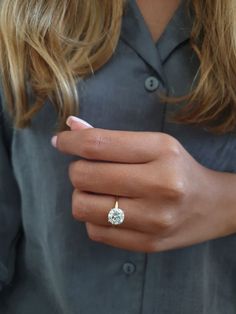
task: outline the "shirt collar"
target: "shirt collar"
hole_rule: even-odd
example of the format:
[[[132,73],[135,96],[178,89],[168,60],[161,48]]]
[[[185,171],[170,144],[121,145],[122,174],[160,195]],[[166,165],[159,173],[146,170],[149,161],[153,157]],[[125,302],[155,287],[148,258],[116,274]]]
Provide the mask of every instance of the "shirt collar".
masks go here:
[[[121,40],[125,41],[140,57],[155,70],[161,79],[164,79],[162,64],[175,49],[183,42],[190,38],[190,34],[192,22],[185,11],[185,5],[183,5],[183,1],[168,24],[164,32],[156,44],[153,41],[151,34],[135,0],[129,0],[125,12],[122,23],[121,36]]]
[[[187,41],[189,41],[193,24],[193,16],[191,16],[187,9],[185,1],[182,1],[180,5],[176,11],[174,15],[168,24],[165,30],[161,36],[156,44],[160,54],[162,62],[165,62],[166,60],[175,49],[182,44]]]

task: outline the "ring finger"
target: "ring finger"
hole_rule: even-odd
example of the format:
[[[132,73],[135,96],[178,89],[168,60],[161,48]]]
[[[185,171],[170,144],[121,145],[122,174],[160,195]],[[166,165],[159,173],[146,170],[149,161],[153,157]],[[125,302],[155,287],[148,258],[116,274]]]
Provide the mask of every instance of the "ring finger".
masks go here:
[[[116,197],[109,195],[95,194],[89,193],[75,189],[73,193],[72,200],[72,209],[73,217],[77,220],[91,223],[97,225],[107,226],[111,226],[111,224],[108,220],[108,213],[112,207],[114,209]],[[151,233],[152,232],[157,232],[156,224],[150,211],[142,205],[141,199],[128,198],[124,197],[119,197],[119,206],[124,212],[125,217],[123,223],[117,226],[120,228],[136,230],[138,231]],[[160,228],[161,230],[161,223]]]

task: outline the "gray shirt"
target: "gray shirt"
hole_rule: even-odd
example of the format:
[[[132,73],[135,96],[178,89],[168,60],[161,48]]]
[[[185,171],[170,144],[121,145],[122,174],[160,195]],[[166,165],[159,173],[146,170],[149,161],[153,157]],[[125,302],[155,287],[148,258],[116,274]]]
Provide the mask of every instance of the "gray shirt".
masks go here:
[[[71,212],[71,200],[73,188],[68,177],[68,164],[79,157],[65,155],[54,149],[50,143],[56,123],[57,114],[48,100],[42,110],[33,118],[32,126],[22,130],[12,128],[6,113],[1,115],[0,150],[0,280],[2,289],[0,295],[0,314],[149,314],[236,314],[236,239],[234,235],[185,248],[165,252],[145,254],[119,249],[90,240],[86,231],[85,224],[74,219]],[[165,132],[175,137],[198,162],[211,169],[228,172],[236,172],[236,139],[234,134],[213,135],[203,128],[172,123],[168,121],[169,114],[182,106],[160,103],[159,92],[181,96],[191,88],[199,65],[196,57],[189,45],[191,22],[181,5],[155,46],[135,1],[131,0],[127,11],[123,19],[122,31],[117,49],[109,62],[92,76],[78,84],[80,96],[80,117],[98,128],[122,130]]]

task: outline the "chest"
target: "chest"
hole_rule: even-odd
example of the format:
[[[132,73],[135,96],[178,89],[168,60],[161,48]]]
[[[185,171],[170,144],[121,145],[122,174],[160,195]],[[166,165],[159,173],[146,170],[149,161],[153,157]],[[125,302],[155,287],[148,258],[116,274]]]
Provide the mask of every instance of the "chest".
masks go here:
[[[176,95],[186,94],[190,88],[198,67],[197,63],[188,45],[176,51],[163,67],[163,74],[166,78],[162,80],[158,77],[157,73],[138,56],[135,51],[121,41],[115,55],[104,67],[86,80],[80,82],[78,86],[80,99],[79,108],[79,116],[95,127],[100,128],[118,130],[154,132],[163,132],[171,135],[176,138],[195,159],[205,166],[216,170],[229,171],[236,170],[235,165],[236,141],[229,135],[216,136],[199,127],[177,124],[169,121],[169,117],[173,111],[178,110],[181,104],[176,105],[165,103],[160,99],[160,95],[171,92]],[[38,160],[42,165],[32,166],[40,169],[44,169],[44,163],[53,159],[48,157],[52,152],[51,146],[49,145],[56,119],[55,113],[51,105],[47,104],[34,121],[32,128],[17,132],[15,139],[17,162],[22,158],[22,164],[31,158],[33,151],[36,156],[41,156]],[[147,83],[152,78],[158,82],[155,89],[150,87]],[[67,163],[65,156],[60,156],[62,164]],[[20,145],[21,149],[17,149]]]
[[[142,15],[151,34],[152,38],[154,42],[157,42],[170,20],[174,14],[180,3],[180,0],[168,0],[170,1],[162,0],[137,0],[136,2],[139,9]]]

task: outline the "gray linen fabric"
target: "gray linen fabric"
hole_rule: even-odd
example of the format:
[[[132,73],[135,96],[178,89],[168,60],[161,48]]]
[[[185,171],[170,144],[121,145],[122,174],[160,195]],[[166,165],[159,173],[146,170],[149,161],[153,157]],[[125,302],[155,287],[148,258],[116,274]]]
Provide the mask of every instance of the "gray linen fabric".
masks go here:
[[[32,126],[23,130],[13,129],[4,110],[1,116],[0,149],[0,280],[2,289],[0,295],[0,314],[189,314],[236,314],[236,239],[235,235],[172,251],[148,254],[130,252],[91,241],[87,236],[85,224],[74,219],[71,213],[71,198],[73,189],[68,177],[68,164],[79,157],[64,155],[51,146],[50,141],[56,122],[56,114],[49,100],[32,121]],[[191,155],[202,165],[219,171],[236,172],[236,138],[232,133],[216,136],[199,127],[175,124],[168,121],[169,114],[181,106],[160,103],[159,92],[180,95],[188,91],[194,82],[199,64],[189,44],[190,21],[181,5],[158,42],[154,44],[135,1],[131,0],[123,20],[122,32],[117,49],[109,62],[93,76],[78,83],[80,95],[80,116],[96,127],[110,129],[123,130],[164,132],[176,137]],[[1,104],[4,109],[4,99]]]

